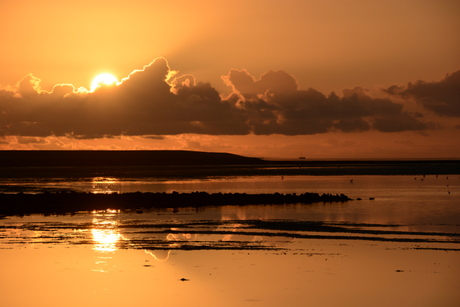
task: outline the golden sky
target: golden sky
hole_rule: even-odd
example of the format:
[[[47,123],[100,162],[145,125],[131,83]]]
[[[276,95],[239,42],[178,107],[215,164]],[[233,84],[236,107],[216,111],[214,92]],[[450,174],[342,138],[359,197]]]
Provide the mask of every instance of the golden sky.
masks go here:
[[[460,158],[460,19],[460,2],[453,0],[401,0],[395,1],[321,0],[170,1],[44,1],[0,0],[0,35],[2,50],[0,60],[0,149],[177,149],[219,151],[261,157],[294,158],[302,153],[308,158]],[[92,79],[102,73],[113,74],[120,82],[90,90]]]

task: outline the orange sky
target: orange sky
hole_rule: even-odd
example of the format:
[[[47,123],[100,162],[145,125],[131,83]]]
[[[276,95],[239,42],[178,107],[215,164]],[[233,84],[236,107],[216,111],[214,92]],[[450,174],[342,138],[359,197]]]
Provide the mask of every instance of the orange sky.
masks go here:
[[[457,52],[460,48],[460,2],[453,0],[379,1],[281,1],[277,0],[213,1],[41,1],[1,0],[0,5],[2,52],[0,59],[0,149],[183,149],[230,152],[261,157],[296,158],[301,152],[308,158],[460,158],[460,57]],[[92,78],[101,73],[110,73],[125,81],[116,86],[98,89],[93,93],[71,93],[81,87],[90,89]],[[167,81],[166,74],[170,71],[176,73]],[[59,86],[53,89],[55,84],[70,84],[74,87]]]

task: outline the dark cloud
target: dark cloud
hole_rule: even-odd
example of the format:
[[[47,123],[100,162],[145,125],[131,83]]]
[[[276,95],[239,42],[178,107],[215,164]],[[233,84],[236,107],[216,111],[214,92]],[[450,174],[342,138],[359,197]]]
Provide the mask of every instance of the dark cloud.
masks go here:
[[[155,140],[162,140],[166,138],[163,136],[153,135],[149,136],[151,135],[144,135],[143,138]]]
[[[383,132],[396,132],[412,130],[424,130],[429,126],[426,124],[421,122],[414,117],[407,113],[401,113],[394,116],[385,116],[377,117],[373,119],[373,127],[377,130]]]
[[[255,134],[270,134],[277,133],[289,135],[294,135],[324,133],[331,131],[356,132],[365,131],[373,129],[384,132],[395,132],[411,130],[422,130],[427,128],[426,124],[403,110],[403,105],[395,103],[388,99],[380,99],[372,98],[366,94],[365,90],[359,87],[344,90],[342,99],[332,92],[327,98],[324,94],[313,89],[303,90],[298,90],[295,79],[284,72],[269,72],[269,79],[264,74],[258,82],[244,70],[242,71],[233,71],[224,79],[227,84],[232,86],[235,92],[242,96],[239,105],[248,113],[248,124]],[[284,82],[279,81],[284,78]],[[273,77],[276,73],[277,77]]]
[[[294,77],[281,70],[275,71],[271,70],[261,76],[260,80],[257,80],[245,70],[236,70],[232,69],[228,76],[221,76],[225,83],[225,84],[232,87],[234,92],[238,92],[240,94],[246,99],[252,99],[261,94],[266,94],[267,91],[274,93],[289,93],[297,91],[298,85]]]
[[[102,86],[91,92],[79,91],[69,84],[56,85],[51,92],[41,91],[39,79],[30,74],[18,83],[16,90],[0,90],[0,135],[11,135],[36,137],[51,136],[66,136],[76,138],[96,138],[126,135],[144,135],[150,137],[187,133],[222,135],[245,135],[251,133],[262,135],[274,134],[297,135],[324,133],[331,131],[356,132],[375,130],[386,132],[394,132],[410,130],[422,130],[427,128],[420,115],[410,114],[404,111],[403,106],[388,99],[371,98],[361,87],[344,90],[342,98],[333,93],[327,96],[313,89],[299,90],[296,78],[283,71],[268,71],[257,80],[245,70],[231,70],[229,74],[223,77],[224,82],[233,89],[233,93],[225,99],[208,83],[198,82],[190,75],[177,76],[177,72],[171,70],[166,60],[161,58],[132,73],[116,86]]]
[[[20,82],[16,93],[5,91],[0,92],[0,133],[4,135],[47,136],[67,136],[77,138],[95,138],[119,135],[153,135],[191,133],[212,134],[247,134],[249,131],[244,113],[228,101],[223,101],[216,90],[207,83],[195,83],[178,78],[175,82],[168,83],[173,73],[164,59],[157,59],[139,71],[135,71],[117,86],[101,87],[90,93],[75,93],[75,89],[66,85],[55,86],[51,93],[39,90],[39,78],[29,75]]]
[[[389,94],[406,98],[413,98],[417,103],[439,115],[455,117],[460,116],[460,70],[453,73],[446,75],[445,78],[438,82],[430,82],[418,81],[414,83],[408,83],[407,87],[392,86],[384,90]]]

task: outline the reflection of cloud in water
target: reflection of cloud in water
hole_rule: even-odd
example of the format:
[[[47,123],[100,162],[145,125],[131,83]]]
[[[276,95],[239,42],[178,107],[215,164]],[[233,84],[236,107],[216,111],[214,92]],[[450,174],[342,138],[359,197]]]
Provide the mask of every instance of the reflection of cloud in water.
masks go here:
[[[171,241],[187,241],[196,240],[197,238],[197,234],[185,233],[170,233],[166,236],[166,240]],[[180,229],[175,227],[170,229],[172,230],[170,231],[180,231]]]
[[[171,252],[171,250],[161,250],[155,251],[155,252],[144,249],[144,252],[149,255],[153,257],[155,260],[160,261],[166,261],[169,259]]]

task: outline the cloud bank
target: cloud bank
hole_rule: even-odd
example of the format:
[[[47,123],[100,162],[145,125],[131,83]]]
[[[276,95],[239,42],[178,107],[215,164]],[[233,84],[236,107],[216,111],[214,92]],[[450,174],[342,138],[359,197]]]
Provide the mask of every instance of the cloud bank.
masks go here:
[[[347,132],[361,132],[373,130],[384,132],[419,131],[428,130],[430,126],[420,113],[411,113],[405,110],[404,105],[393,101],[391,97],[415,99],[419,105],[439,115],[460,116],[459,94],[460,84],[460,71],[454,73],[439,82],[427,83],[420,81],[403,87],[393,86],[383,90],[390,98],[373,98],[361,87],[344,90],[341,97],[333,93],[326,95],[313,89],[300,90],[295,78],[284,71],[269,71],[257,79],[244,70],[232,70],[221,79],[232,89],[232,94],[225,98],[208,83],[198,82],[190,75],[180,75],[171,69],[164,58],[158,58],[139,70],[134,71],[115,86],[101,86],[92,93],[66,84],[56,85],[51,92],[40,90],[40,80],[31,74],[22,79],[14,88],[0,90],[0,135],[32,137],[61,136],[86,139],[121,136],[147,136],[172,135],[188,133],[216,135],[268,135],[272,134],[295,135],[309,135],[336,131]]]
[[[453,117],[460,117],[460,71],[457,71],[451,74],[447,74],[444,79],[438,82],[425,82],[420,80],[414,83],[410,83],[405,87],[392,86],[385,90],[386,92],[392,95],[407,98],[412,98],[423,107],[432,111],[439,115]]]

